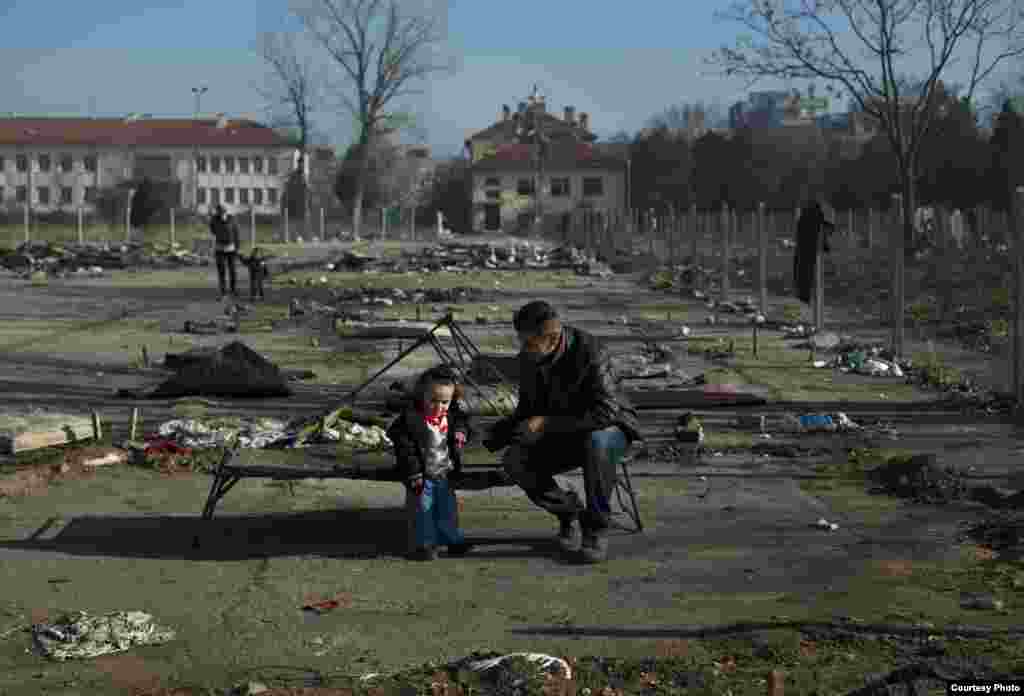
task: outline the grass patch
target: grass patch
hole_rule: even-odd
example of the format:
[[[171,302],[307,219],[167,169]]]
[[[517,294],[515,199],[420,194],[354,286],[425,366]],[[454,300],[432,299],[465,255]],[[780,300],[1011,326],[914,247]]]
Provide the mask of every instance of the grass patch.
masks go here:
[[[736,449],[749,449],[753,447],[754,442],[754,438],[752,434],[747,432],[713,431],[710,432],[706,431],[705,434],[704,446],[709,449],[725,450]]]

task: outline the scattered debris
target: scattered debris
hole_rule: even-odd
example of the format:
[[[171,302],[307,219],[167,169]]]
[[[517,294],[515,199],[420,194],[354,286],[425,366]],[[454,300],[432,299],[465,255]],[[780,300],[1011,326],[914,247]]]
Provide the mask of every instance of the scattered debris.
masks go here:
[[[185,266],[201,266],[210,264],[210,257],[183,250],[179,244],[158,243],[150,246],[135,242],[112,245],[108,243],[72,243],[60,244],[39,240],[30,240],[19,245],[14,253],[0,256],[0,265],[25,277],[35,272],[60,277],[87,277],[103,275],[105,270],[137,267],[170,268]]]
[[[839,529],[839,525],[835,523],[831,523],[824,518],[820,518],[814,526],[820,529],[823,529],[831,531],[836,531]]]
[[[569,681],[573,676],[572,669],[566,661],[560,658],[538,653],[521,652],[502,655],[495,653],[484,654],[476,653],[448,665],[448,671],[456,673],[466,671],[479,675],[484,687],[482,693],[495,695],[502,694],[525,693],[528,682],[535,678],[543,678],[548,675],[553,678]]]
[[[978,594],[964,593],[961,597],[961,608],[974,610],[993,611],[1002,612],[1005,608],[1005,603],[1001,600],[986,594]]]
[[[139,611],[121,611],[95,617],[82,610],[64,616],[52,624],[42,623],[33,625],[32,630],[35,644],[44,655],[58,661],[76,658],[87,658],[124,651],[136,646],[162,644],[175,638],[175,631],[155,624],[152,615]]]
[[[943,470],[936,465],[936,454],[923,454],[909,457],[892,457],[885,463],[867,472],[869,479],[882,487],[884,491],[899,497],[908,498],[917,502],[944,503],[963,499],[968,493],[963,474],[951,466]]]
[[[239,325],[236,319],[232,317],[218,318],[206,321],[196,320],[185,320],[183,328],[183,332],[187,334],[202,335],[216,335],[228,333],[239,333]]]

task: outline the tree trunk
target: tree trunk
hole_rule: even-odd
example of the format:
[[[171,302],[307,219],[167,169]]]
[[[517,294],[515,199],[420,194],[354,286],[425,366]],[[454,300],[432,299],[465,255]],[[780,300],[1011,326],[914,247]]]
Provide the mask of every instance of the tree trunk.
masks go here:
[[[362,138],[362,145],[360,150],[358,174],[356,181],[356,191],[353,208],[353,237],[357,242],[360,238],[362,217],[362,211],[365,189],[365,179],[370,157],[371,139],[369,132],[366,132]]]
[[[898,237],[899,244],[895,254],[897,289],[896,296],[894,346],[897,358],[904,358],[905,338],[906,272],[906,258],[908,253],[913,247],[916,200],[914,182],[914,170],[911,165],[902,174],[902,195],[901,199],[902,213],[902,233]]]

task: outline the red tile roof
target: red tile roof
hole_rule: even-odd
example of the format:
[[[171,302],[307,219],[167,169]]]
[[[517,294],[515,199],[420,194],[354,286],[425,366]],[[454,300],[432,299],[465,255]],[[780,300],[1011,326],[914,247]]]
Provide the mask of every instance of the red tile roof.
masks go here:
[[[217,128],[217,119],[162,119],[144,118],[134,121],[127,121],[122,118],[0,118],[0,145],[58,146],[67,145],[80,145],[116,147],[122,146],[179,147],[289,147],[288,141],[272,129],[252,121],[241,119],[229,119],[225,128]]]
[[[544,163],[545,169],[625,169],[628,154],[628,147],[609,144],[570,143],[556,143],[551,146]],[[474,171],[514,171],[531,170],[536,167],[534,156],[536,145],[509,144],[496,146],[495,153],[476,162],[472,167]]]

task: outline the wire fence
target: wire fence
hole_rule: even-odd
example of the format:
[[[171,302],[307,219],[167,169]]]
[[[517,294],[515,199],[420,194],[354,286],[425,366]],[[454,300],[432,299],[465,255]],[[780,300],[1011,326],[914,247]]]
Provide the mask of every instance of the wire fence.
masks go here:
[[[188,210],[165,208],[154,213],[144,226],[131,226],[130,213],[126,208],[114,220],[86,206],[72,211],[40,212],[25,206],[20,209],[0,210],[0,246],[15,248],[26,242],[39,241],[61,244],[100,244],[133,243],[178,245],[184,248],[202,250],[209,244],[210,236],[207,216]],[[323,208],[313,208],[308,219],[295,219],[286,214],[278,215],[257,214],[254,210],[238,213],[233,217],[239,228],[241,244],[251,246],[273,244],[353,239],[351,216]],[[407,239],[425,241],[437,238],[436,226],[425,226],[414,208],[364,211],[359,237],[370,239]]]

